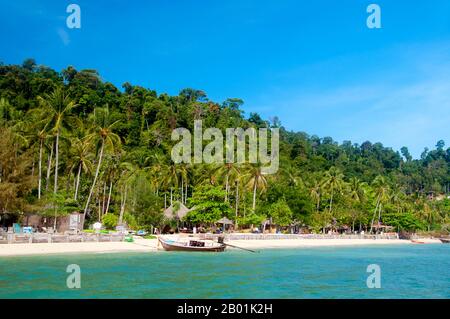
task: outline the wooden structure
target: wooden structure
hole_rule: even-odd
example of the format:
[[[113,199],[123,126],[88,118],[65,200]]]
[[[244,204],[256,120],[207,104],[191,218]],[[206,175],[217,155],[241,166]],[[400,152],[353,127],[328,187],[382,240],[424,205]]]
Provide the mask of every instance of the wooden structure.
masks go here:
[[[217,223],[215,224],[219,224],[223,225],[223,230],[225,231],[230,229],[234,224],[231,220],[226,217],[224,217],[215,222]]]
[[[65,234],[43,233],[19,234],[14,233],[12,229],[7,232],[0,232],[0,244],[7,244],[30,243],[58,243],[81,242],[122,242],[124,239],[124,235],[119,233],[105,234],[84,233],[74,234]]]
[[[184,204],[180,203],[176,203],[178,204],[173,204],[169,206],[165,211],[164,209],[164,217],[168,220],[176,220],[181,221],[192,209],[187,208]],[[179,207],[176,211],[176,205],[179,205]]]
[[[68,231],[77,232],[82,231],[83,227],[83,213],[74,212],[65,216],[57,217],[56,222],[56,231],[59,233],[63,233]],[[31,214],[23,217],[21,226],[27,226],[31,227],[36,230],[41,231],[46,231],[54,226],[54,217],[47,217],[35,214]]]

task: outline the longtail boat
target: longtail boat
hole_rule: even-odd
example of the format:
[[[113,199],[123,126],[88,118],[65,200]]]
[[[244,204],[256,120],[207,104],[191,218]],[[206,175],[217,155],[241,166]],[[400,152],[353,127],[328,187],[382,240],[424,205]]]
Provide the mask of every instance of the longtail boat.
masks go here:
[[[448,238],[444,239],[446,238],[439,238],[439,239],[442,243],[446,243],[446,244],[450,243],[450,239]]]
[[[189,251],[194,252],[192,251],[203,252],[223,252],[227,246],[222,243],[210,242],[196,240],[182,241],[176,241],[168,239],[163,239],[162,237],[158,237],[158,239],[165,251]]]

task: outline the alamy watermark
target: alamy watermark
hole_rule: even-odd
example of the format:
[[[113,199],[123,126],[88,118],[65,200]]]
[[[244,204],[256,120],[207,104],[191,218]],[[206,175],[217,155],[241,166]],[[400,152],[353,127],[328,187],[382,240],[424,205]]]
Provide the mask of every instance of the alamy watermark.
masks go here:
[[[381,27],[381,9],[379,5],[377,4],[371,4],[366,8],[367,13],[371,14],[367,17],[366,24],[369,29],[380,29]]]
[[[70,274],[67,278],[66,280],[66,284],[69,289],[80,289],[81,287],[81,270],[79,265],[75,264],[71,264],[67,266],[66,271],[66,272]]]
[[[367,277],[366,283],[367,287],[371,289],[376,288],[381,288],[381,267],[377,264],[371,264],[367,266],[366,272],[371,274]]]
[[[226,128],[225,139],[221,130],[217,128],[207,128],[203,133],[202,122],[201,120],[194,121],[193,144],[191,132],[185,128],[178,128],[172,131],[171,137],[173,141],[177,141],[181,139],[172,149],[171,154],[172,161],[177,164],[182,163],[190,164],[205,163],[209,164],[233,163],[241,164],[248,163],[262,163],[261,172],[264,174],[273,174],[277,172],[279,167],[279,128],[273,128],[272,129],[262,128],[257,129],[251,127],[245,130],[242,128]],[[203,141],[212,141],[207,144],[203,149]],[[248,148],[248,162],[246,157]],[[269,131],[270,133],[270,144],[269,141]],[[270,145],[270,153],[268,150]]]
[[[69,4],[66,9],[66,13],[70,13],[66,20],[66,24],[69,29],[75,29],[73,28],[80,29],[81,27],[81,9],[79,5],[75,4]]]

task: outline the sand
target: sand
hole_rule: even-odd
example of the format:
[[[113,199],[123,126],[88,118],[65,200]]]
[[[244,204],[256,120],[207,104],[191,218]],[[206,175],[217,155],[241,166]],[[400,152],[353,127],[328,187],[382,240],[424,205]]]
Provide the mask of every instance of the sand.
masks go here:
[[[14,256],[33,255],[65,254],[86,253],[103,253],[126,252],[140,252],[144,253],[161,251],[161,247],[157,245],[157,239],[143,239],[139,237],[135,237],[134,243],[124,242],[96,242],[74,243],[49,243],[17,244],[0,244],[0,257]],[[413,244],[410,240],[387,239],[379,239],[375,240],[371,239],[271,239],[269,240],[235,240],[227,241],[226,243],[244,248],[256,250],[271,248],[300,248],[350,246],[375,245],[399,245],[397,244],[409,245]],[[427,243],[442,243],[437,239],[420,239],[420,241]],[[230,247],[229,249],[235,249]]]
[[[35,243],[31,244],[27,243],[23,244],[4,244],[0,245],[0,257],[12,256],[33,255],[63,254],[80,253],[101,253],[124,252],[147,252],[156,251],[156,240],[136,239],[134,243],[124,242],[101,242],[67,243]]]
[[[379,239],[375,240],[371,239],[280,239],[276,240],[234,240],[227,243],[241,247],[251,249],[279,248],[324,247],[349,246],[374,245],[396,245],[413,244],[410,240],[390,239]],[[438,240],[426,239],[426,243],[442,243]]]

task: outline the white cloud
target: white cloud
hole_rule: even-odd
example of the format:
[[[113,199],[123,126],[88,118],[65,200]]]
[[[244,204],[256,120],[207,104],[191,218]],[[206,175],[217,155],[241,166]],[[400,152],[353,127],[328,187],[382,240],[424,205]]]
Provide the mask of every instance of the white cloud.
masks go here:
[[[267,108],[276,100],[277,106],[271,108],[271,113],[278,115],[285,127],[323,136],[331,136],[339,141],[348,140],[360,143],[366,140],[380,142],[397,150],[406,145],[415,157],[419,156],[424,147],[434,148],[437,140],[443,139],[450,144],[450,59],[441,53],[450,46],[443,44],[436,47],[421,47],[420,54],[412,55],[410,51],[397,50],[395,58],[387,62],[391,67],[380,65],[375,69],[368,69],[367,76],[356,76],[350,81],[343,80],[340,85],[325,83],[306,90],[294,87],[284,91],[278,91],[275,96],[266,91],[265,95],[270,102],[263,103],[263,108]],[[333,74],[333,70],[326,68],[321,70],[325,74]],[[398,66],[392,67],[392,61],[399,61]],[[354,65],[349,64],[349,70],[355,69]]]
[[[70,37],[67,31],[63,28],[58,28],[57,31],[57,33],[61,40],[65,46],[68,46],[70,42]]]

